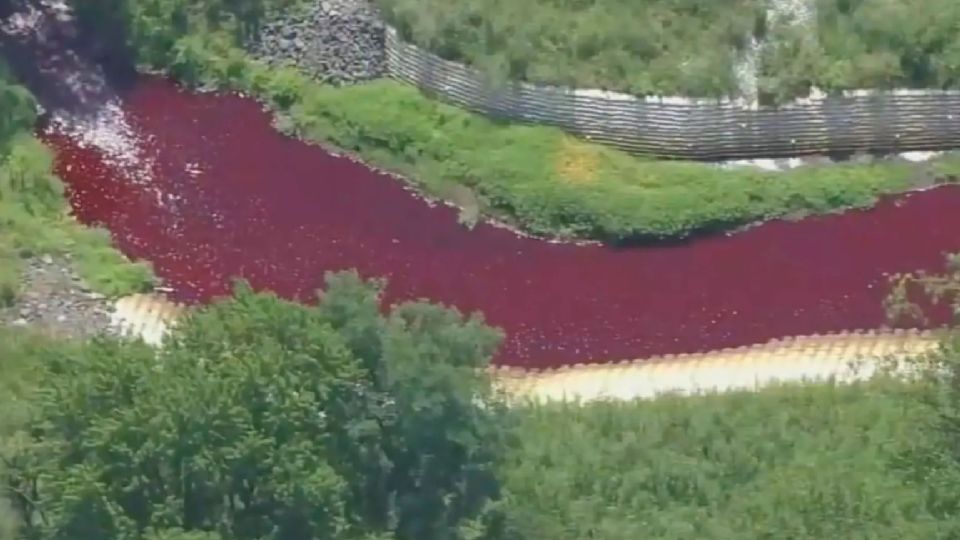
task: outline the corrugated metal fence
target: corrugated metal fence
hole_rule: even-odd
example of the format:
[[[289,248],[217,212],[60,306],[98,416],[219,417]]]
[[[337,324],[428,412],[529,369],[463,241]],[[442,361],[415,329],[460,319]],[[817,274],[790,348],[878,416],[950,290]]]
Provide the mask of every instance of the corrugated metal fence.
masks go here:
[[[905,90],[886,92],[850,92],[845,95],[802,100],[777,108],[752,108],[733,101],[674,98],[642,98],[595,90],[576,90],[520,83],[496,86],[486,83],[478,71],[444,59],[403,41],[394,29],[388,27],[386,35],[388,74],[450,103],[482,114],[518,121],[550,125],[632,153],[674,158],[706,160],[862,152],[899,152],[960,147],[960,91]]]

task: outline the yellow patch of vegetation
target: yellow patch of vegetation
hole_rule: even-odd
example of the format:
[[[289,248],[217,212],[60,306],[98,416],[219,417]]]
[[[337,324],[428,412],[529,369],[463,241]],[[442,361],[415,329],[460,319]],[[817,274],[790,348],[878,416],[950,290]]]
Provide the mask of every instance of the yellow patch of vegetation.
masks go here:
[[[601,161],[600,153],[596,147],[584,143],[572,137],[564,137],[555,155],[555,169],[558,175],[564,182],[576,184],[594,183],[598,180],[597,173],[601,166]]]

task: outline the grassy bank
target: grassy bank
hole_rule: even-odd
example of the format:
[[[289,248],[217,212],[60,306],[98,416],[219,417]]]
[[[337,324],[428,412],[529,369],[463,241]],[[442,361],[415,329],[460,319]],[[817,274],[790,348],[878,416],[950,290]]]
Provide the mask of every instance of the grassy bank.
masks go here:
[[[568,1],[532,0],[527,2],[415,0],[377,0],[387,20],[394,24],[405,38],[446,58],[471,64],[496,80],[508,78],[588,88],[604,88],[642,95],[727,96],[737,91],[733,70],[736,49],[751,35],[775,44],[760,59],[761,89],[782,100],[806,94],[812,84],[825,90],[908,87],[955,87],[960,81],[960,8],[954,0],[815,0],[818,27],[812,37],[809,30],[765,22],[766,1],[664,0],[633,2],[625,0]]]
[[[754,170],[723,170],[702,164],[648,160],[577,140],[554,128],[503,124],[428,99],[415,90],[387,80],[342,89],[320,85],[290,69],[271,69],[250,59],[235,46],[264,13],[288,3],[284,0],[251,1],[254,15],[245,15],[220,2],[199,2],[191,7],[170,0],[116,1],[125,8],[108,11],[97,21],[124,13],[130,42],[140,61],[154,69],[163,69],[187,84],[242,91],[268,102],[278,113],[281,127],[307,140],[329,144],[355,154],[374,165],[402,174],[428,195],[451,200],[466,208],[463,221],[472,222],[478,214],[490,216],[532,233],[548,236],[619,240],[678,239],[695,233],[725,231],[758,221],[787,216],[798,217],[872,205],[880,195],[928,184],[933,176],[960,172],[960,162],[947,160],[921,166],[903,164],[847,165],[808,167],[780,174]]]
[[[261,0],[237,5],[211,1],[188,4],[171,0],[112,0],[115,8],[89,11],[88,19],[128,28],[128,40],[140,61],[154,69],[163,69],[185,83],[242,91],[268,102],[278,113],[281,126],[307,140],[330,144],[355,154],[374,165],[402,174],[428,195],[451,200],[466,208],[464,222],[484,214],[538,235],[612,240],[680,239],[695,233],[724,231],[778,217],[798,217],[872,205],[878,196],[929,184],[934,176],[952,175],[960,170],[958,160],[941,160],[928,165],[886,164],[807,167],[782,174],[753,170],[721,170],[704,164],[648,160],[577,140],[554,128],[498,123],[428,99],[413,89],[386,80],[342,89],[320,85],[290,69],[270,69],[249,59],[236,46],[269,10],[289,5],[291,0]],[[714,3],[693,3],[642,2],[647,10],[659,5],[700,15],[712,13]],[[610,6],[621,6],[622,0],[610,0]]]
[[[35,106],[32,99],[24,89],[13,84],[5,69],[0,65],[0,108],[4,112],[0,126],[0,307],[11,305],[19,292],[23,259],[46,254],[71,256],[78,272],[92,288],[107,295],[119,295],[143,289],[151,282],[151,273],[147,265],[130,263],[112,247],[107,231],[85,228],[70,216],[62,184],[52,172],[52,154],[31,133],[35,119]]]
[[[455,199],[466,191],[475,194],[458,202],[478,205],[480,212],[542,235],[612,240],[681,238],[693,233],[720,231],[771,218],[823,213],[851,207],[870,207],[879,195],[904,190],[930,180],[929,175],[956,172],[956,162],[945,161],[917,167],[905,164],[843,165],[808,167],[780,174],[754,170],[724,170],[702,164],[647,160],[572,138],[559,130],[545,127],[501,124],[428,99],[414,89],[386,80],[341,89],[320,85],[290,69],[270,69],[247,58],[225,38],[216,40],[208,36],[180,38],[163,67],[185,83],[240,90],[266,100],[278,111],[281,125],[307,140],[328,143],[358,155],[370,163],[403,174],[430,195]]]

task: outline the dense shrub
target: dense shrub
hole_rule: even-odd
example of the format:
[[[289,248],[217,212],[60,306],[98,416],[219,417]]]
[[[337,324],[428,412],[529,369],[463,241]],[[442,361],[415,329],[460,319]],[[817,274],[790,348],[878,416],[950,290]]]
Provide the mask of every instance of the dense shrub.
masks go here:
[[[453,2],[438,0],[378,0],[387,19],[408,39],[445,57],[475,66],[496,80],[510,78],[580,87],[605,88],[636,94],[707,96],[731,95],[738,89],[732,73],[737,49],[751,34],[771,44],[760,60],[761,91],[778,101],[806,94],[813,85],[827,90],[904,87],[955,87],[960,73],[960,6],[954,0],[813,0],[818,11],[817,31],[766,21],[767,1],[662,0],[638,2],[622,0],[541,0],[522,2],[499,0]]]
[[[71,0],[81,26],[112,40],[110,46],[118,46],[117,39],[126,40],[141,63],[154,67],[163,67],[171,61],[171,52],[177,40],[192,32],[223,31],[237,43],[256,35],[262,20],[269,11],[287,9],[304,0]]]
[[[507,505],[524,537],[560,540],[592,538],[607,540],[711,538],[716,540],[869,538],[874,539],[946,539],[959,532],[957,519],[941,507],[943,499],[903,461],[915,445],[926,440],[929,410],[920,400],[917,387],[891,380],[882,379],[850,386],[816,385],[773,388],[754,393],[738,393],[692,398],[662,398],[652,402],[538,406],[516,411],[523,437],[501,475],[510,495]],[[937,466],[925,472],[948,476],[950,469]]]
[[[479,319],[429,304],[409,303],[393,307],[386,317],[379,312],[379,284],[362,282],[354,273],[331,275],[319,307],[307,307],[239,288],[236,298],[193,313],[179,325],[159,353],[143,344],[100,339],[68,351],[40,350],[32,362],[42,386],[30,398],[31,419],[7,458],[12,500],[24,518],[23,532],[32,539],[157,538],[179,537],[241,539],[457,540],[496,534],[498,486],[493,469],[502,451],[506,426],[500,405],[483,371],[502,336]]]
[[[22,438],[16,435],[18,431],[28,425],[30,414],[30,397],[38,382],[37,359],[45,354],[69,353],[73,344],[63,341],[55,341],[45,336],[22,329],[11,329],[0,325],[0,474],[5,479],[6,466],[10,461],[12,455],[19,451]],[[9,501],[9,494],[5,484],[0,483],[0,540],[16,540],[20,531],[21,519]]]
[[[375,284],[363,284],[351,273],[332,276],[318,308],[302,307],[241,289],[236,299],[210,307],[184,321],[164,351],[104,340],[83,344],[53,342],[0,332],[0,407],[23,411],[14,425],[30,429],[0,434],[15,509],[33,518],[20,526],[25,538],[214,540],[236,538],[463,539],[563,540],[840,538],[948,539],[960,533],[955,417],[958,392],[955,378],[907,382],[884,377],[851,386],[795,385],[750,392],[617,403],[522,405],[505,412],[479,372],[499,338],[479,321],[427,304],[407,304],[380,315]],[[943,349],[958,358],[949,340]]]
[[[774,46],[769,48],[762,63],[763,89],[770,94],[786,97],[805,94],[812,85],[828,91],[865,88],[952,88],[960,84],[960,4],[952,0],[928,0],[921,2],[906,0],[816,0],[818,29],[815,40],[799,29],[770,28],[770,37]]]
[[[766,14],[764,0],[649,0],[640,2],[627,0],[531,0],[520,2],[508,0],[487,0],[464,2],[437,0],[377,0],[386,19],[395,25],[404,37],[443,56],[475,66],[497,79],[507,78],[583,87],[615,89],[636,94],[678,94],[704,96],[729,95],[736,87],[733,71],[736,53]]]

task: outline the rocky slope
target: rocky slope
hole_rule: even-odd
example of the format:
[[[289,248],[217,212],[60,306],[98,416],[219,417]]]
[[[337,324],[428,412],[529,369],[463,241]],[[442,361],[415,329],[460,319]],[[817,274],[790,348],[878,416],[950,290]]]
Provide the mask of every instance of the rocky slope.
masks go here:
[[[318,80],[333,84],[348,84],[380,77],[385,72],[384,26],[373,7],[365,0],[321,0],[299,9],[290,10],[263,25],[258,41],[249,45],[250,51],[257,57],[273,65],[282,64],[293,64],[314,75]]]

